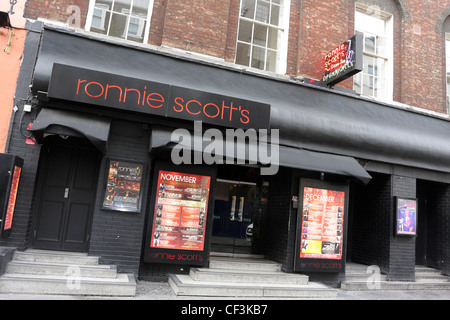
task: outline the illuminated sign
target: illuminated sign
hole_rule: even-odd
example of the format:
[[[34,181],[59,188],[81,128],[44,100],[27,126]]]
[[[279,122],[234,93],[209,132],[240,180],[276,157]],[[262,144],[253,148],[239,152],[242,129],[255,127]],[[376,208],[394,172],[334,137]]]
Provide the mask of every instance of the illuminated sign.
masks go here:
[[[303,209],[303,220],[301,232],[302,242],[300,250],[300,257],[305,258],[341,259],[342,255],[342,231],[344,215],[343,214],[345,193],[338,191],[306,187],[304,188]]]
[[[325,74],[322,80],[325,83],[330,86],[334,85],[361,71],[362,71],[362,35],[356,35],[340,45],[324,56],[324,68]]]
[[[346,221],[348,186],[333,183],[333,184],[320,181],[309,180],[307,181],[302,181],[300,189],[301,206],[299,206],[298,217],[296,253],[296,271],[343,272],[345,263],[345,250],[344,245]]]
[[[207,230],[212,221],[208,216],[212,176],[203,171],[195,171],[173,170],[174,167],[161,166],[155,169],[155,180],[152,198],[153,216],[149,216],[147,236],[144,260],[147,262],[185,264],[203,266],[208,262]]]

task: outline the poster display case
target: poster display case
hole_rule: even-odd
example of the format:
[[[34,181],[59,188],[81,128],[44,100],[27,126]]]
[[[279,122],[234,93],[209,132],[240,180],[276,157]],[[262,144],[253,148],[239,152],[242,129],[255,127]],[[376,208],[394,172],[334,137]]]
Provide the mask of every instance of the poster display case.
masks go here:
[[[212,212],[211,192],[214,182],[214,174],[210,168],[192,168],[191,166],[171,167],[162,165],[155,165],[151,207],[154,211],[149,216],[145,256],[144,261],[149,262],[188,264],[201,266],[207,264],[208,236],[211,232],[210,227],[212,220],[208,218],[208,213]]]
[[[394,197],[395,207],[395,235],[400,236],[416,236],[417,229],[416,220],[417,222],[418,209],[417,200],[416,198]]]
[[[345,241],[348,190],[348,185],[333,183],[328,183],[321,181],[302,179],[300,185],[300,204],[298,208],[297,239],[295,271],[343,272],[345,261]]]
[[[1,213],[0,220],[0,237],[4,238],[8,237],[13,226],[13,220],[17,196],[23,164],[23,159],[9,154],[0,154],[0,207]]]
[[[102,205],[102,209],[111,210],[133,212],[141,212],[143,173],[144,175],[144,164],[142,163],[131,161],[125,161],[114,159],[107,159],[107,178]]]

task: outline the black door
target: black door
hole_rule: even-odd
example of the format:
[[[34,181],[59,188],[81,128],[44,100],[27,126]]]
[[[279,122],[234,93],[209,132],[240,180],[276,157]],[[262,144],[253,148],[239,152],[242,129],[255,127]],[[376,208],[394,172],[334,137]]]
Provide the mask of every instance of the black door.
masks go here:
[[[70,138],[65,140],[55,136],[47,139],[43,146],[40,171],[39,191],[38,202],[39,200],[38,213],[34,234],[34,248],[71,251],[87,251],[88,242],[94,204],[95,194],[98,177],[99,152],[86,141]]]

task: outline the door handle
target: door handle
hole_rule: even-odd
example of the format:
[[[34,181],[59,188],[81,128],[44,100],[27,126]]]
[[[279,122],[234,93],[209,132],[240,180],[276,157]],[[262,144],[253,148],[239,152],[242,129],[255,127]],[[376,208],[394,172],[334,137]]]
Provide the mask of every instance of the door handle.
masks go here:
[[[244,202],[245,198],[244,197],[240,197],[240,201],[238,215],[238,220],[241,221],[242,221],[243,217],[243,210]]]
[[[65,188],[64,194],[64,198],[67,199],[69,195],[69,188]]]
[[[230,220],[233,221],[234,221],[235,217],[235,212],[236,200],[236,196],[232,196],[232,200],[230,212]]]

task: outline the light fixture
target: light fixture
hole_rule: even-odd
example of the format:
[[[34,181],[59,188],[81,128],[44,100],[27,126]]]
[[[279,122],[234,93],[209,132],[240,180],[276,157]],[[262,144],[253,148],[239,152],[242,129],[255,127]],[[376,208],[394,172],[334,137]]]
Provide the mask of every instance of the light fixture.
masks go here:
[[[0,11],[0,27],[2,28],[6,28],[11,29],[12,27],[10,22],[9,13],[7,12]]]

